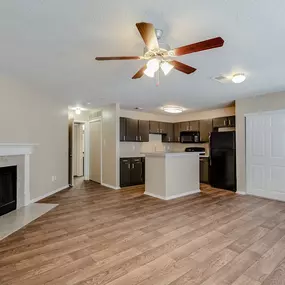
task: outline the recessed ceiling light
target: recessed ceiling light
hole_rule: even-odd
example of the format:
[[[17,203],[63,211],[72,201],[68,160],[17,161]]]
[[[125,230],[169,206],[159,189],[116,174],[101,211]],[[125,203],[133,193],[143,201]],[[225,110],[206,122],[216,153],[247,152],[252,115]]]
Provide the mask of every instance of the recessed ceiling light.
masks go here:
[[[241,83],[245,81],[246,77],[244,74],[240,73],[233,75],[232,80],[233,82],[239,84],[237,83]]]
[[[183,108],[179,106],[166,106],[162,107],[162,110],[168,113],[172,113],[174,114],[181,113],[183,112]]]

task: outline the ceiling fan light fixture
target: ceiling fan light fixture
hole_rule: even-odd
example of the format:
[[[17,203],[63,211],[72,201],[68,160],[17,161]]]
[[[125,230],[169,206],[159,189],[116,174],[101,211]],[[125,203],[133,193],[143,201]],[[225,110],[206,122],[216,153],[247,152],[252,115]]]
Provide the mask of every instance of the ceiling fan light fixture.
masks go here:
[[[151,70],[153,73],[157,71],[158,71],[158,70],[160,66],[160,61],[158,59],[154,58],[154,59],[149,60],[147,64],[147,69]]]
[[[155,73],[154,71],[148,68],[146,70],[145,68],[144,74],[148,76],[149,77],[153,78]]]
[[[237,73],[239,74],[234,74],[232,78],[232,82],[236,83],[237,84],[244,82],[246,78],[245,74],[241,73]]]
[[[169,73],[174,67],[174,66],[165,61],[166,62],[162,62],[161,64],[161,68],[164,74],[165,75],[169,74]]]
[[[162,110],[168,113],[176,114],[181,113],[183,112],[183,108],[179,106],[171,106],[170,105],[162,107]]]
[[[81,113],[81,108],[79,107],[78,106],[75,110],[75,114],[80,115]]]

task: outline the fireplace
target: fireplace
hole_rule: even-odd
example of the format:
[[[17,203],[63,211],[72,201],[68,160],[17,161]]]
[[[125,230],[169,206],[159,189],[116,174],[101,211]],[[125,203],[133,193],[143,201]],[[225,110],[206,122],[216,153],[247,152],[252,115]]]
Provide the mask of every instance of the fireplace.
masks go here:
[[[8,166],[6,167],[0,167],[0,216],[5,214],[16,209],[17,207],[17,166]]]

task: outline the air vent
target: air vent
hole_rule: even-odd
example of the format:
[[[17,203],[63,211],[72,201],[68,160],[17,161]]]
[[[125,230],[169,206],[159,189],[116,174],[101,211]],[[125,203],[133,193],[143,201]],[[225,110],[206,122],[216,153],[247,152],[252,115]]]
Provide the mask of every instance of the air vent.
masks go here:
[[[226,83],[230,82],[230,80],[225,76],[221,75],[213,78],[211,78],[223,84]]]

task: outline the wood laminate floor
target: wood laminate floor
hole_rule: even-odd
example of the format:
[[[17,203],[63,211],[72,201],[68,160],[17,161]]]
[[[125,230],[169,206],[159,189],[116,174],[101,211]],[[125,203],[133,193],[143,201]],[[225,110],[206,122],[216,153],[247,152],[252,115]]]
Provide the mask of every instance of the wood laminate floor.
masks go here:
[[[140,186],[117,191],[108,189],[92,182],[83,182],[79,179],[75,188],[58,193],[43,201],[59,204],[59,206],[9,237],[0,242],[0,284],[26,285],[41,284],[92,284],[108,285],[155,284],[188,284],[219,285],[232,284],[236,285],[285,284],[285,203],[253,197],[236,195],[230,192],[213,189],[205,185],[201,185],[204,192],[170,201],[163,201],[144,195],[144,188]]]

